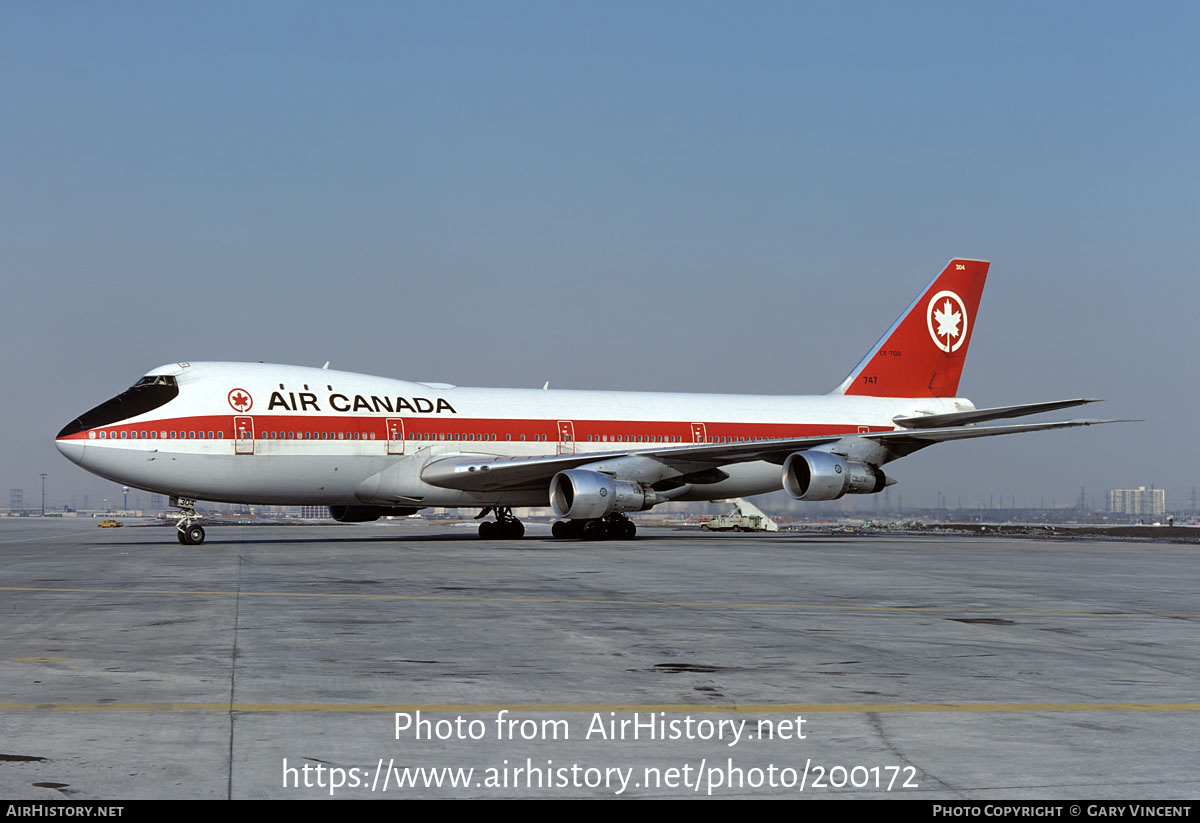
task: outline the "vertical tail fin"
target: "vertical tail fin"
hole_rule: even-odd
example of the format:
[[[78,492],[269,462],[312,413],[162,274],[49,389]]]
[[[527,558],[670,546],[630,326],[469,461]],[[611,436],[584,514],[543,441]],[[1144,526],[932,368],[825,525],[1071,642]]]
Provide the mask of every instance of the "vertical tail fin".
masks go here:
[[[832,393],[836,394],[890,397],[952,397],[956,395],[989,265],[989,261],[952,259]]]

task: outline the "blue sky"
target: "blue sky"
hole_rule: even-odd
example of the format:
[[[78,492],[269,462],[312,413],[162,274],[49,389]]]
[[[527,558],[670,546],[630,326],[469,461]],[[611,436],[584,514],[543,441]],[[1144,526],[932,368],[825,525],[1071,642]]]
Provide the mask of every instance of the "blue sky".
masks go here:
[[[0,450],[7,486],[34,490],[44,470],[52,496],[110,489],[61,459],[50,442],[60,425],[164,361],[220,359],[280,361],[463,384],[778,393],[823,392],[834,386],[950,256],[988,257],[993,265],[960,391],[981,406],[1082,395],[1108,398],[1095,414],[1146,418],[1148,423],[934,448],[895,466],[907,505],[932,504],[950,483],[965,501],[1015,493],[1029,502],[1154,482],[1181,504],[1192,486],[1195,330],[1200,121],[1196,98],[1200,7],[1186,3],[429,3],[6,3],[0,28],[0,263],[6,296],[1,337],[10,355],[7,424]]]

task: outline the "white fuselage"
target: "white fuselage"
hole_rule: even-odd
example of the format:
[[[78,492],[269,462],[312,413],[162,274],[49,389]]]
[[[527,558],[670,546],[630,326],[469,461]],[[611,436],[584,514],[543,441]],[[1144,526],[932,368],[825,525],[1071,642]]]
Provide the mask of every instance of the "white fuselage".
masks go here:
[[[974,408],[962,398],[891,398],[840,395],[780,396],[465,388],[412,382],[315,368],[265,364],[199,363],[166,365],[146,375],[173,380],[179,391],[162,405],[122,418],[119,405],[110,413],[89,412],[60,434],[56,444],[65,455],[87,470],[120,483],[155,492],[205,500],[249,503],[349,505],[378,502],[378,478],[387,472],[405,478],[404,494],[426,506],[547,506],[548,488],[495,492],[462,491],[434,486],[419,480],[421,469],[434,460],[456,455],[519,457],[564,454],[618,454],[702,443],[724,443],[896,429],[893,418]],[[761,461],[723,466],[724,480],[693,485],[679,500],[707,500],[751,495],[781,489],[780,465]]]

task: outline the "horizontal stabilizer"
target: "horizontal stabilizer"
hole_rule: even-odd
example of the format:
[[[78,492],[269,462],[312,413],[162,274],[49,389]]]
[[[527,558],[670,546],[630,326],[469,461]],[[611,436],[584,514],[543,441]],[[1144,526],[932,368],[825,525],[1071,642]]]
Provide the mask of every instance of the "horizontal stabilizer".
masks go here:
[[[894,417],[893,422],[902,427],[912,429],[924,429],[960,426],[994,420],[1025,416],[1088,404],[1099,401],[1095,399],[1071,399],[970,410],[961,412]]]

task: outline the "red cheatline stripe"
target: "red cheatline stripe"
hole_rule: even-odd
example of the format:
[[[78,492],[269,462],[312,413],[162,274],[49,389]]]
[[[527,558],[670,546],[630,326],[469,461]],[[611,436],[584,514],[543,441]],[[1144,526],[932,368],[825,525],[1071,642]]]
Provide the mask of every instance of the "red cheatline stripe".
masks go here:
[[[500,418],[468,418],[444,416],[410,417],[367,417],[347,415],[208,415],[149,420],[131,424],[109,425],[59,438],[63,440],[94,440],[104,431],[106,440],[125,432],[127,439],[147,439],[153,431],[161,438],[173,432],[186,438],[188,432],[220,433],[225,440],[235,437],[235,418],[252,418],[254,439],[279,439],[275,433],[315,433],[375,435],[376,441],[389,439],[389,420],[401,420],[403,432],[431,435],[434,440],[453,440],[455,435],[495,435],[498,442],[510,434],[517,441],[523,435],[532,440],[543,435],[548,442],[560,440],[559,420]],[[574,420],[574,442],[597,442],[692,443],[697,438],[690,421]],[[704,435],[710,442],[740,442],[729,438],[752,440],[799,437],[852,432],[860,428],[855,424],[821,425],[710,422],[704,424]],[[888,430],[888,426],[865,427],[872,431]]]

